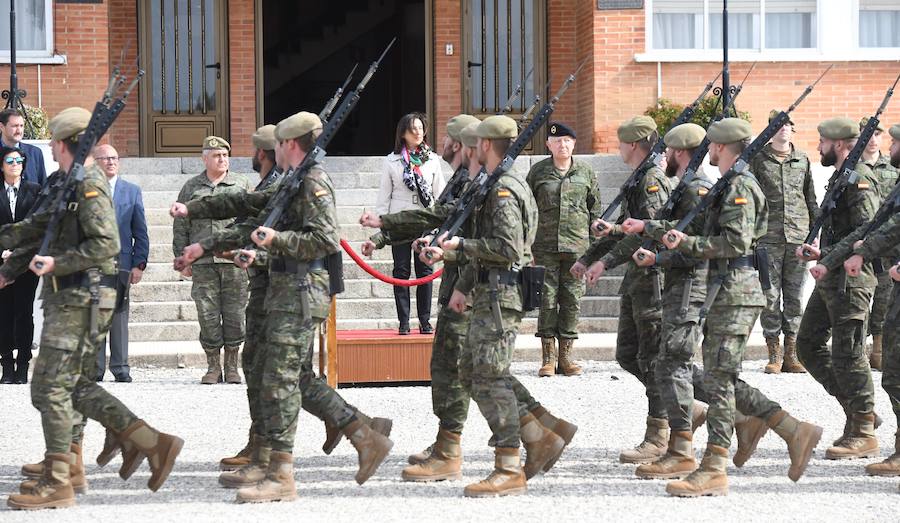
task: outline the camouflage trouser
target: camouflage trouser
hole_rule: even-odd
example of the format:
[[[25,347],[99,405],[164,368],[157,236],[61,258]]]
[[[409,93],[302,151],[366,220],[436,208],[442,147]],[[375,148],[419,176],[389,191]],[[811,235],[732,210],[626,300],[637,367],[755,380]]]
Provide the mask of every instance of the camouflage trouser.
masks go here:
[[[795,256],[796,244],[787,244],[781,245],[767,244],[771,285],[769,290],[764,291],[767,303],[760,316],[760,322],[765,338],[776,338],[783,332],[785,336],[792,335],[797,335],[803,311],[801,300],[803,287],[807,276],[807,263],[801,260]]]
[[[890,304],[890,312],[894,312],[896,315],[887,318],[885,323],[886,327],[884,334],[884,339],[882,365],[882,387],[887,393],[900,428],[900,314],[896,314],[897,310],[900,306],[896,301],[900,299],[900,283],[893,283],[892,300]]]
[[[715,304],[711,307],[706,324],[702,348],[704,366],[703,383],[709,406],[707,419],[708,443],[726,448],[730,447],[735,411],[735,385],[738,380],[744,352],[750,332],[761,311],[762,306],[732,306]]]
[[[242,367],[246,381],[248,403],[251,422],[250,431],[261,436],[264,429],[259,422],[259,392],[262,385],[262,360],[257,357],[265,345],[265,328],[266,312],[264,307],[266,291],[266,287],[250,289],[248,304],[246,311],[246,336],[241,358]]]
[[[577,325],[580,309],[580,302],[585,290],[584,280],[573,277],[569,270],[578,258],[575,254],[561,253],[539,253],[535,252],[535,263],[546,267],[542,301],[538,317],[536,336],[549,338],[572,339],[578,339]]]
[[[871,308],[868,325],[868,332],[872,335],[880,335],[884,333],[885,316],[886,316],[891,300],[893,285],[893,281],[890,276],[889,269],[892,264],[890,259],[886,258],[882,260],[884,271],[877,275],[878,283],[875,290]]]
[[[810,374],[833,396],[843,405],[847,404],[852,412],[872,412],[874,405],[874,388],[868,360],[865,353],[866,321],[873,292],[872,288],[851,287],[843,294],[833,289],[828,289],[817,286],[807,304],[798,336],[798,357]],[[827,344],[830,336],[832,340],[831,350]]]
[[[86,307],[54,305],[44,302],[44,325],[41,338],[40,350],[36,359],[31,385],[32,404],[41,414],[46,450],[53,453],[68,453],[74,434],[80,442],[85,416],[98,421],[107,427],[120,432],[138,419],[126,406],[95,382],[97,353],[100,341],[107,333],[112,320],[113,309],[100,309],[98,317],[99,335],[91,338],[89,322],[90,309]]]
[[[200,343],[206,352],[216,352],[223,347],[239,347],[244,342],[245,334],[244,325],[247,300],[247,271],[230,264],[217,264],[193,265],[191,296],[196,305],[200,330]]]
[[[430,361],[433,411],[439,420],[441,428],[458,434],[462,432],[467,416],[470,400],[469,390],[460,381],[459,358],[464,346],[471,316],[470,310],[460,314],[445,306],[441,306],[438,316]]]
[[[667,418],[667,412],[661,397],[653,369],[660,347],[660,333],[661,315],[660,306],[652,304],[652,292],[638,292],[632,293],[625,291],[621,297],[615,358],[621,367],[636,377],[644,384],[648,402],[648,415],[655,418]]]

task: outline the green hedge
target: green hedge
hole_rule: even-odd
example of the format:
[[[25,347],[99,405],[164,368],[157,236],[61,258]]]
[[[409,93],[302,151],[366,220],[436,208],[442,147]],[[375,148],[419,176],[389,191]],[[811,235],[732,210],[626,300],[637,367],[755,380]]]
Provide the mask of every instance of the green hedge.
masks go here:
[[[644,114],[654,119],[658,127],[659,135],[664,136],[666,132],[670,129],[673,122],[678,117],[685,106],[662,98],[658,100],[658,106],[651,107],[646,110]],[[708,126],[714,116],[720,112],[719,99],[717,96],[710,96],[702,100],[694,114],[694,116],[691,121],[705,128]],[[738,116],[749,121],[750,121],[749,113],[738,111]]]

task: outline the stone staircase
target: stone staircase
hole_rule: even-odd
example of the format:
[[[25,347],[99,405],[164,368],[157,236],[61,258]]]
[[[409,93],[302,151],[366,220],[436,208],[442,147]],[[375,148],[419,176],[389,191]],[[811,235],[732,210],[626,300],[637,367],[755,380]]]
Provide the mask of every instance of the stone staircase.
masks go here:
[[[167,212],[185,181],[203,170],[199,158],[122,158],[121,177],[142,187],[150,238],[150,258],[143,280],[131,289],[130,337],[131,341],[173,341],[196,340],[199,332],[194,304],[190,297],[191,284],[172,269],[172,221]],[[358,251],[362,241],[376,231],[360,227],[357,221],[364,208],[372,208],[376,202],[381,157],[328,157],[326,166],[336,188],[341,235]],[[344,267],[346,291],[337,298],[338,329],[398,328],[392,288],[368,275],[345,254]],[[588,291],[583,300],[579,331],[584,332],[609,332],[615,330],[618,311],[618,288],[623,270],[619,267]],[[610,202],[628,172],[617,156],[589,156],[578,157],[590,163],[600,175],[604,202]],[[390,249],[375,252],[370,265],[389,276],[392,266]],[[231,165],[234,172],[248,173],[252,181],[257,179],[248,158],[232,158]],[[544,157],[519,157],[514,168],[526,173],[530,165]],[[523,332],[533,332],[536,326],[536,314],[532,313],[523,323]],[[410,310],[415,311],[414,291]],[[433,318],[438,314],[433,303]],[[447,177],[451,174],[445,165]],[[412,318],[413,329],[417,321]]]

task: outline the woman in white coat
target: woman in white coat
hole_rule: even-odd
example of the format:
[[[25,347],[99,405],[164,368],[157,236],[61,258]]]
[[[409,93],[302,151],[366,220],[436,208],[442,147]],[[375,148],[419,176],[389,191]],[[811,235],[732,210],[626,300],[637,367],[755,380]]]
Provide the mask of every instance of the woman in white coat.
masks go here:
[[[426,138],[427,117],[421,113],[410,113],[401,118],[397,126],[394,150],[384,158],[376,211],[381,215],[409,209],[431,207],[444,188],[446,183],[443,176],[439,158],[427,145]],[[393,262],[393,277],[401,279],[409,279],[411,270],[411,259],[414,265],[416,278],[420,278],[432,274],[432,268],[418,260],[412,251],[412,243],[392,244]],[[417,286],[416,297],[420,332],[424,334],[434,332],[430,320],[432,293],[432,283]],[[408,287],[394,286],[394,292],[399,324],[399,335],[409,334],[410,293]]]

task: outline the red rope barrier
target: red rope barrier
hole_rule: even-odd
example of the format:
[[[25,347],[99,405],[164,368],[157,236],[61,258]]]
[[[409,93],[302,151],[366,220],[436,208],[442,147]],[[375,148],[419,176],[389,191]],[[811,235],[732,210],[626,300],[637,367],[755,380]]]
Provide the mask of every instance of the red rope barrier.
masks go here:
[[[392,285],[409,287],[421,285],[428,283],[439,277],[443,271],[443,267],[430,275],[425,277],[411,280],[402,280],[385,275],[372,268],[359,254],[355,252],[346,240],[341,239],[340,244],[347,254],[366,272],[372,276],[384,282]]]

